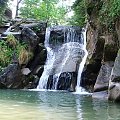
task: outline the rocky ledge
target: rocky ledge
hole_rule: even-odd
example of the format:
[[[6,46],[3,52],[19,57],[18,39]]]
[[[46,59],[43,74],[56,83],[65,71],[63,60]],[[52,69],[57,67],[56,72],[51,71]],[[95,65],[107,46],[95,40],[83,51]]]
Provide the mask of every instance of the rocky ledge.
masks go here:
[[[32,55],[31,59],[28,59],[27,53],[25,50],[19,59],[15,58],[17,57],[15,55],[14,58],[9,66],[5,68],[4,69],[0,74],[0,88],[7,89],[7,88],[12,89],[17,89],[32,88],[36,88],[36,87],[38,84],[39,78],[41,75],[43,71],[44,66],[47,55],[46,49],[44,46],[45,35],[47,24],[44,22],[37,21],[33,19],[25,19],[17,18],[13,20],[0,27],[0,41],[6,41],[7,37],[7,36],[12,34],[19,43],[22,43],[26,45],[27,46],[27,50],[31,52],[32,54]]]

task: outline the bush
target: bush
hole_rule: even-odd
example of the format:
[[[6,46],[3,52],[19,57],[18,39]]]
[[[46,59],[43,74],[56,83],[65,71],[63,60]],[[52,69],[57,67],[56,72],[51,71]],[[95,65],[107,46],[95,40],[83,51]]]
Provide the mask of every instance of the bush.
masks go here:
[[[0,40],[0,71],[4,70],[2,69],[8,66],[11,62],[13,62],[14,59],[18,59],[17,60],[21,66],[22,63],[23,64],[27,64],[28,60],[31,59],[32,55],[33,57],[32,53],[27,50],[27,46],[26,44],[22,44],[17,41],[13,35],[9,35],[6,41],[2,40]]]

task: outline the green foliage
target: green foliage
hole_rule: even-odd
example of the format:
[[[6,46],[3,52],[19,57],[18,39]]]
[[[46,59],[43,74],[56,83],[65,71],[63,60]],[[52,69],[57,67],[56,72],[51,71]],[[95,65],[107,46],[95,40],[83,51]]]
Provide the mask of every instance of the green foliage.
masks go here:
[[[109,26],[113,21],[114,23],[114,19],[115,21],[118,17],[119,19],[120,13],[120,0],[105,0],[107,1],[103,1],[103,4],[101,9],[99,13],[100,19],[100,21],[104,23],[104,24],[108,24]]]
[[[74,11],[74,15],[70,20],[70,24],[80,26],[84,26],[86,22],[87,17],[86,12],[86,1],[84,0],[76,0],[72,7],[73,11]]]
[[[7,42],[9,45],[10,46],[14,48],[16,47],[17,43],[17,41],[15,37],[11,34],[10,34],[8,35],[7,36]]]
[[[91,10],[94,10],[94,12],[96,8],[98,10],[95,12],[98,12],[98,18],[95,19],[98,19],[101,24],[106,25],[107,25],[110,29],[113,23],[114,25],[115,20],[118,19],[119,19],[120,15],[120,0],[100,0],[96,1],[82,0],[76,0],[73,6],[74,14],[75,14],[70,21],[70,23],[74,25],[74,24],[77,25],[82,26],[86,23],[87,15],[88,14],[92,12]],[[88,5],[89,1],[92,4],[90,4],[91,6]],[[98,4],[95,4],[96,3]]]
[[[13,53],[13,50],[9,47],[8,47],[6,42],[2,40],[0,40],[0,68],[3,68],[7,66],[11,61]]]
[[[18,60],[19,54],[20,56],[21,49],[25,48],[24,49],[27,47],[26,46],[25,44],[21,44],[18,42],[17,41],[16,48],[14,48],[14,47],[9,45],[8,41],[0,40],[0,71],[3,71],[1,70],[9,65],[7,64],[10,64],[13,60],[15,56]]]
[[[20,15],[25,18],[34,18],[34,19],[46,21],[52,24],[52,23],[56,24],[64,22],[65,12],[66,12],[64,7],[57,6],[57,2],[58,4],[59,0],[33,0],[35,1],[31,0],[24,0],[24,8],[23,6],[20,10]]]
[[[7,5],[8,0],[0,0],[0,24],[2,24],[3,19],[4,17],[3,18],[5,10],[5,9]]]

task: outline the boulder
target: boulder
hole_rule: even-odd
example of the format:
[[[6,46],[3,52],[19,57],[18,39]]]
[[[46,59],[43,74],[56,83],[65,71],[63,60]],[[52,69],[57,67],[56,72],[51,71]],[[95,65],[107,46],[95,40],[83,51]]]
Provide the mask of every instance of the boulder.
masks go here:
[[[24,89],[33,89],[37,88],[37,86],[39,81],[39,77],[31,74],[31,75],[28,76],[27,79],[29,82],[28,83],[24,85]]]
[[[3,84],[5,88],[10,88],[10,89],[14,88],[18,89],[16,88],[24,88],[23,83],[24,79],[24,75],[22,73],[20,68],[18,64],[10,64],[0,75],[0,84],[1,84],[0,88],[3,88]]]
[[[41,53],[36,54],[36,52],[32,60],[28,63],[27,67],[32,71],[39,65],[44,65],[47,57],[47,53],[46,49],[43,49],[39,52]]]
[[[36,75],[40,78],[44,70],[44,65],[37,65],[37,66],[33,71],[32,73],[35,75]]]
[[[54,85],[55,83],[58,79],[57,90],[62,90],[75,91],[75,89],[77,82],[77,73],[75,72],[63,72],[65,73],[61,73],[59,77],[59,78],[52,75],[49,76],[47,84],[47,89],[56,89],[51,87],[53,87],[53,83]]]
[[[28,44],[31,49],[34,50],[35,50],[36,47],[39,43],[38,37],[34,31],[27,27],[26,27],[22,29],[21,34],[22,38],[22,42]]]
[[[114,62],[112,61],[108,61],[110,62],[104,62],[102,65],[98,76],[94,87],[94,92],[105,91],[103,90],[108,90],[109,82],[110,77],[112,68],[114,64]]]
[[[23,23],[20,25],[20,29],[21,27],[22,29],[27,27],[34,31],[39,38],[39,42],[42,43],[44,43],[46,30],[47,24],[46,22],[38,22],[33,20],[29,21],[29,19],[27,23]]]
[[[120,51],[119,49],[117,56],[115,60],[114,66],[112,70],[109,84],[109,97],[108,95],[109,100],[118,101],[120,101]]]

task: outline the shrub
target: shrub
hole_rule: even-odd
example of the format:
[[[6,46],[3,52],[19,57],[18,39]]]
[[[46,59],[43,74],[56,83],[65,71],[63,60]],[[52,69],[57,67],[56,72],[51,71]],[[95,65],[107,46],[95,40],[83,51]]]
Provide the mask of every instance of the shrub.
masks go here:
[[[32,51],[31,53],[28,49],[27,51],[27,46],[26,44],[22,44],[17,41],[14,37],[15,36],[10,35],[6,41],[2,40],[0,40],[0,71],[4,70],[2,69],[8,66],[12,61],[13,63],[14,58],[16,58],[20,65],[25,64],[29,63],[28,62],[33,56]]]

